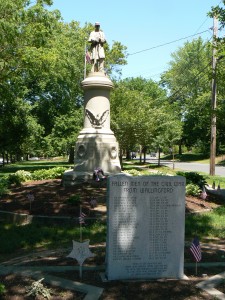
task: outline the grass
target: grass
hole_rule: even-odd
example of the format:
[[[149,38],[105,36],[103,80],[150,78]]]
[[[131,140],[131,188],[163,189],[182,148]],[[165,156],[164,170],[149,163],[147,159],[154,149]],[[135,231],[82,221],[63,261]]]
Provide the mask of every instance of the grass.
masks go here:
[[[0,177],[14,173],[19,170],[23,170],[25,171],[32,172],[36,170],[44,169],[48,169],[56,167],[65,167],[69,169],[70,168],[74,166],[64,160],[60,161],[55,161],[41,160],[39,161],[28,161],[20,162],[12,164],[6,165],[5,166],[0,168]]]
[[[204,164],[209,164],[210,160],[209,156],[204,154],[183,153],[182,155],[176,154],[175,153],[174,158],[176,161],[183,162],[196,162]],[[216,157],[216,164],[223,165],[225,165],[225,155],[220,155]],[[163,160],[173,160],[173,156],[171,155],[166,155],[161,158],[163,162]]]
[[[0,255],[0,260],[5,259],[6,254],[9,255],[14,253],[19,250],[28,251],[41,248],[50,249],[60,247],[66,247],[70,245],[72,240],[79,240],[80,236],[80,230],[79,226],[48,226],[33,224],[18,226],[11,224],[0,223],[0,234],[1,238]],[[196,233],[200,238],[205,237],[214,237],[225,239],[225,206],[221,206],[211,212],[199,214],[190,214],[186,216],[186,238],[193,237]],[[10,165],[0,169],[0,176],[20,170],[32,171],[40,169],[48,169],[58,166],[71,167],[71,165],[64,161],[33,161],[31,162],[24,162]],[[98,222],[84,227],[82,231],[83,235],[83,239],[90,239],[92,244],[96,243],[105,242],[106,238],[106,225]],[[164,166],[158,166],[154,164],[142,164],[140,169],[140,163],[136,162],[124,162],[124,169],[129,171],[133,170],[144,175],[149,174],[149,170],[158,171],[165,174],[168,173],[174,175],[176,171]],[[214,180],[217,185],[220,180],[221,188],[225,188],[225,178],[218,176],[207,176],[207,182],[211,185]]]
[[[182,171],[179,169],[174,169],[174,170],[168,167],[163,165],[163,160],[161,167],[156,164],[143,163],[141,164],[138,162],[134,161],[130,161],[126,162],[126,160],[123,165],[124,165],[124,171],[132,172],[132,170],[135,170],[139,172],[139,175],[149,175],[149,171],[155,172],[159,172],[163,174],[176,175],[177,170],[178,171]],[[216,176],[212,176],[207,174],[203,172],[198,172],[199,174],[204,175],[208,184],[208,185],[212,186],[213,182],[215,182],[216,186],[217,187],[219,183],[221,188],[225,188],[225,177],[214,175]],[[134,175],[137,175],[134,173],[133,171]]]
[[[200,237],[201,238],[216,238],[225,239],[225,217],[224,219],[225,211],[225,207],[224,205],[222,206],[217,208],[210,212],[198,214],[190,214],[186,216],[186,226],[185,230],[186,238],[188,237],[192,237],[196,235]]]
[[[80,240],[80,230],[79,225],[75,226],[58,226],[60,225],[50,226],[34,224],[30,224],[21,226],[17,226],[14,224],[1,224],[0,227],[1,244],[0,251],[0,261],[4,260],[8,256],[22,250],[25,251],[29,251],[42,248],[48,249],[52,249],[60,247],[69,247],[72,240]],[[189,239],[196,235],[202,240],[205,238],[214,238],[225,239],[225,206],[217,208],[210,212],[198,214],[190,214],[186,215],[185,226],[185,238]],[[100,222],[96,222],[83,227],[82,230],[83,240],[87,239],[91,240],[91,244],[106,242],[106,225]]]
[[[178,161],[187,162],[200,161],[209,160],[209,157],[207,155],[203,154],[199,153],[201,154],[187,153],[180,154],[182,155],[176,154],[174,155],[174,159]],[[171,160],[173,159],[173,155],[166,155],[161,158],[163,160]]]
[[[1,224],[0,227],[1,244],[0,251],[0,261],[8,255],[12,254],[19,250],[29,251],[42,248],[48,249],[52,249],[60,247],[65,247],[70,246],[72,240],[80,241],[80,229],[79,225],[75,226],[61,226],[57,225],[53,226],[49,226],[37,224],[29,224],[21,226],[18,226],[14,224]],[[82,227],[82,234],[83,240],[90,239],[91,243],[93,244],[102,242],[106,240],[106,226],[100,222],[96,222],[88,226]]]

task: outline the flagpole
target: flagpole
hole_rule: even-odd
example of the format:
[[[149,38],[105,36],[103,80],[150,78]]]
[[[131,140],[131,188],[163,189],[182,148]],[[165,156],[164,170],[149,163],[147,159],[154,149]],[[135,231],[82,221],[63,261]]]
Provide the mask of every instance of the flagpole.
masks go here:
[[[197,275],[197,260],[196,262],[196,277]]]
[[[80,212],[79,216],[80,216],[79,220],[80,226],[80,241],[82,244],[82,223],[80,217],[81,219],[82,207],[80,204]],[[79,264],[79,276],[81,280],[82,278],[82,264]]]
[[[86,41],[85,43],[84,56],[84,80],[86,77]]]
[[[80,242],[82,242],[82,223],[83,222],[79,221],[80,225]],[[80,204],[80,218],[81,216],[82,210],[82,206]]]

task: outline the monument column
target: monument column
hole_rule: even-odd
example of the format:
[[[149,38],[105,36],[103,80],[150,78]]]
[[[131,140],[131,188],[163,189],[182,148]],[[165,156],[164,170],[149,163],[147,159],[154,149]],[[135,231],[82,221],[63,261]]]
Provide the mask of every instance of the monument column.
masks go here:
[[[63,176],[63,186],[70,186],[74,184],[92,179],[94,169],[99,167],[104,171],[105,175],[117,174],[121,172],[121,168],[119,158],[119,153],[118,144],[114,135],[110,128],[110,91],[113,87],[113,83],[105,74],[102,69],[103,63],[102,53],[97,53],[95,48],[94,53],[95,57],[92,56],[92,72],[83,80],[81,84],[84,91],[84,126],[79,135],[76,143],[75,152],[74,169],[65,172]],[[100,33],[95,31],[90,34],[91,40],[95,38],[94,35]],[[99,51],[100,47],[95,41],[94,45]],[[100,36],[103,36],[102,31]],[[99,25],[97,25],[97,30]]]
[[[119,157],[119,151],[118,144],[114,135],[110,128],[110,104],[109,100],[110,90],[112,89],[113,85],[111,80],[101,72],[89,73],[89,76],[81,82],[84,92],[84,127],[81,131],[76,142],[75,153],[75,165],[73,170],[65,172],[63,178],[63,182],[64,186],[70,186],[80,182],[86,181],[92,178],[94,169],[97,167],[101,167],[106,175],[117,174],[121,172]]]

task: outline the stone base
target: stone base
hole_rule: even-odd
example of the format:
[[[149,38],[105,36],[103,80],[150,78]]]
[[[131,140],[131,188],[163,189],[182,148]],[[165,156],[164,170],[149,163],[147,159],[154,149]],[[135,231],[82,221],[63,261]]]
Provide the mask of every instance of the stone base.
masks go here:
[[[89,76],[82,81],[82,87],[84,90],[84,127],[80,132],[76,143],[74,161],[74,169],[64,173],[63,180],[63,186],[70,186],[87,181],[92,180],[93,173],[96,168],[101,168],[105,175],[117,174],[121,172],[121,168],[119,158],[119,148],[118,143],[113,133],[110,128],[110,104],[109,100],[110,90],[112,89],[113,85],[112,81],[103,73],[100,72],[90,73]]]
[[[62,183],[64,187],[74,186],[85,182],[90,182],[93,184],[101,184],[101,182],[95,182],[93,179],[93,172],[77,172],[72,169],[71,170],[65,171],[64,175],[63,173]],[[112,175],[106,172],[105,173],[106,176]],[[118,173],[119,175],[119,172]]]
[[[71,170],[65,171],[63,175],[62,182],[62,183],[64,187],[69,186],[73,186],[80,183],[86,182],[91,180],[93,176],[93,173],[87,172],[75,172],[72,168]]]

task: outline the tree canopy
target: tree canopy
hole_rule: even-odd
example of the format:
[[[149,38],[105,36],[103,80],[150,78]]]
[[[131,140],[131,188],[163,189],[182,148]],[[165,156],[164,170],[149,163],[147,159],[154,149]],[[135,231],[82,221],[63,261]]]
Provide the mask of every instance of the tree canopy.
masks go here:
[[[59,126],[75,131],[72,137],[76,136],[81,120],[80,108],[83,101],[83,92],[80,84],[84,77],[85,42],[89,33],[92,29],[92,25],[87,23],[82,29],[76,20],[69,23],[63,22],[59,11],[49,9],[53,1],[48,0],[37,0],[33,2],[26,0],[0,0],[0,37],[1,41],[0,50],[0,117],[0,153],[16,154],[20,155],[37,152],[41,156],[41,148],[45,145],[43,155],[48,152],[46,148],[48,144],[50,154],[54,148],[55,154],[65,152],[65,145],[71,146],[71,137],[65,134],[64,139],[68,138],[66,142],[56,144],[62,134]],[[115,41],[112,46],[106,46],[108,60],[107,65],[108,72],[119,72],[118,66],[126,63],[126,47]],[[72,113],[75,121],[71,123]]]

